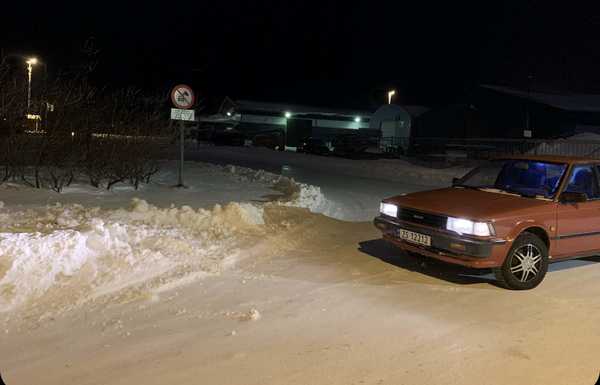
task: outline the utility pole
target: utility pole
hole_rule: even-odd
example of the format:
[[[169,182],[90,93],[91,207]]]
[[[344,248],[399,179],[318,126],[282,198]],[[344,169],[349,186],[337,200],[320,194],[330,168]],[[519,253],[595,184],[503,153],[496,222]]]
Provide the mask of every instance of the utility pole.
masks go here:
[[[27,104],[27,114],[31,113],[30,112],[31,98],[31,91],[32,73],[33,65],[37,64],[37,58],[33,57],[34,58],[29,58],[26,62],[27,66],[28,78],[28,83]]]

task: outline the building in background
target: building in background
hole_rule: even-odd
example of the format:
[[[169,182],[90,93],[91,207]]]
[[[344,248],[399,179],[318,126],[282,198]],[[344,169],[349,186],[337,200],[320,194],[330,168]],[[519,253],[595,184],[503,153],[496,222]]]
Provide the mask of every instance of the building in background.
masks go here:
[[[199,118],[200,124],[206,129],[211,129],[214,133],[229,132],[241,135],[250,140],[266,140],[264,136],[281,137],[284,147],[294,149],[303,140],[310,137],[331,141],[338,136],[346,134],[354,134],[369,137],[380,137],[379,131],[370,129],[371,112],[365,111],[345,110],[281,103],[270,103],[244,100],[234,101],[226,97],[216,114]]]
[[[491,85],[482,85],[473,91],[468,102],[460,104],[452,104],[436,108],[422,115],[413,130],[413,137],[424,138],[481,138],[516,139],[525,138],[544,139],[569,136],[580,132],[593,132],[600,133],[600,95],[531,92],[508,87]]]
[[[395,152],[403,153],[407,152],[410,143],[410,139],[413,134],[413,127],[416,119],[429,109],[423,106],[401,106],[394,104],[387,104],[380,107],[372,116],[370,122],[370,129],[380,132],[381,139],[380,143],[380,147],[383,152]]]

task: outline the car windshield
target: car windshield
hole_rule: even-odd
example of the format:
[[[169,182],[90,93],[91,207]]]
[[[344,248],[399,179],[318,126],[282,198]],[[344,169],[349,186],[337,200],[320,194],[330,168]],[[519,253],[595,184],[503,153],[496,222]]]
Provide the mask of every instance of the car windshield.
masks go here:
[[[475,169],[457,181],[454,185],[458,187],[471,188],[516,194],[526,197],[534,197],[553,198],[557,191],[563,176],[567,168],[567,164],[561,163],[544,162],[531,160],[503,160],[499,161],[494,161]]]

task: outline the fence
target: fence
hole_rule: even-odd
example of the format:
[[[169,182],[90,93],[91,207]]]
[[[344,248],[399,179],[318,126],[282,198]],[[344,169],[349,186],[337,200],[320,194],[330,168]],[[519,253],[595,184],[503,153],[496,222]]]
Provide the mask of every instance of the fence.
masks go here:
[[[380,148],[385,151],[385,149],[411,155],[422,155],[446,158],[488,159],[495,157],[529,154],[534,155],[554,155],[587,157],[600,159],[600,141],[560,139],[510,139],[488,138],[392,138],[382,138],[380,142]]]

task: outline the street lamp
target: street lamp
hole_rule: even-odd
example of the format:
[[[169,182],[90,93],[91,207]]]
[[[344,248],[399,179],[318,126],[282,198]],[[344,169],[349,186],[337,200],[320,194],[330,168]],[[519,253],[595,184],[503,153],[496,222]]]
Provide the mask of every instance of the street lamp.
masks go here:
[[[31,90],[32,72],[33,66],[37,64],[38,62],[37,58],[33,57],[26,60],[28,75],[28,85],[27,106],[27,113],[31,112],[30,111],[31,99]]]
[[[388,100],[388,104],[391,104],[392,98],[396,93],[396,91],[395,90],[391,90],[387,92]]]

